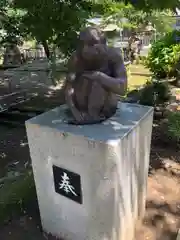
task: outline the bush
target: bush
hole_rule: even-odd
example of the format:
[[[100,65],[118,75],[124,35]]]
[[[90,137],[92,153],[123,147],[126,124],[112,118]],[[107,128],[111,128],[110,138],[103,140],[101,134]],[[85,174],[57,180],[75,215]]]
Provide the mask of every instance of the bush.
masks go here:
[[[178,142],[180,141],[180,112],[170,112],[168,116],[168,134],[170,137]]]
[[[180,55],[180,44],[177,43],[179,37],[180,39],[180,31],[175,30],[173,31],[168,33],[160,39],[153,43],[151,49],[149,53],[146,61],[146,65],[150,70],[157,78],[161,78],[172,77],[176,76],[176,72],[175,68],[179,59]]]
[[[159,104],[163,104],[169,100],[170,98],[170,94],[169,87],[167,83],[168,82],[163,83],[159,82],[152,82],[148,81],[145,86],[141,91],[139,103],[143,105],[154,106],[155,106]]]

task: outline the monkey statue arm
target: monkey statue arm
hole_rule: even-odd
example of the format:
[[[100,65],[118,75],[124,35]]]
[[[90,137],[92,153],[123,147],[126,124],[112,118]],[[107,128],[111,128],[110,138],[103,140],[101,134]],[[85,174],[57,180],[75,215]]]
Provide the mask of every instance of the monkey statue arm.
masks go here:
[[[66,83],[72,84],[75,80],[76,76],[76,68],[78,64],[76,53],[77,52],[73,52],[73,53],[69,60],[67,65],[68,69],[68,72],[66,76]]]
[[[68,106],[72,114],[76,121],[81,121],[82,119],[82,115],[78,109],[76,107],[73,100],[74,90],[71,84],[67,82],[65,88],[65,99]]]
[[[77,63],[76,54],[74,53],[71,58],[69,62],[68,61],[68,66],[69,72],[67,73],[65,85],[65,96],[66,104],[68,105],[69,109],[71,112],[76,122],[77,121],[82,121],[83,117],[81,113],[76,107],[74,103],[74,90],[73,83],[74,83],[76,79],[76,75],[75,68],[77,67]]]
[[[113,77],[111,77],[101,72],[97,71],[94,72],[90,74],[86,74],[85,72],[85,77],[89,78],[91,80],[95,80],[99,82],[103,87],[109,91],[119,95],[123,95],[126,93],[127,89],[127,74],[123,59],[121,54],[115,49],[113,49],[112,56],[112,63]]]

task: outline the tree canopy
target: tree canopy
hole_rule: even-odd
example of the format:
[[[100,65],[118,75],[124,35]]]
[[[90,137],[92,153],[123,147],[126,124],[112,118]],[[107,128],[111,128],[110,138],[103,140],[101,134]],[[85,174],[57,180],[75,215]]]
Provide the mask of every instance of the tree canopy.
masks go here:
[[[175,0],[158,0],[125,0],[127,1],[109,0],[35,0],[27,1],[21,0],[0,0],[0,20],[2,28],[6,31],[6,39],[15,36],[26,37],[30,36],[43,44],[48,54],[48,46],[54,44],[60,47],[62,52],[66,54],[70,53],[76,44],[77,31],[86,24],[87,19],[95,14],[106,15],[112,11],[117,12],[120,14],[119,7],[123,5],[124,11],[131,19],[131,22],[135,22],[139,19],[143,19],[144,14],[148,9],[148,14],[154,10],[152,9],[174,9],[179,6],[179,1]]]
[[[149,22],[155,27],[157,32],[159,33],[163,33],[167,32],[171,30],[175,19],[171,17],[174,15],[173,10],[167,9],[162,10],[158,9],[153,9],[152,11],[148,12],[138,9],[136,9],[133,5],[129,4],[125,5],[125,4],[121,2],[121,3],[113,3],[111,9],[104,14],[104,25],[111,23],[118,25],[116,26],[121,28],[125,27],[128,28],[141,29],[145,28]]]
[[[178,0],[165,0],[167,1],[161,0],[127,0],[104,0],[86,0],[87,2],[98,3],[105,4],[103,3],[116,2],[125,3],[126,5],[129,4],[133,5],[136,9],[140,9],[146,11],[150,11],[154,9],[160,9],[158,10],[167,9],[173,9],[175,12],[175,8],[178,8],[180,5],[180,1]]]

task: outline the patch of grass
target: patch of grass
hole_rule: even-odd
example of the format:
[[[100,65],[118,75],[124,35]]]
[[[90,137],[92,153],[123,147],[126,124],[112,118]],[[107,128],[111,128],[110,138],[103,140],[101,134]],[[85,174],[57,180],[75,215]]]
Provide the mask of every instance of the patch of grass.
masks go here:
[[[169,137],[173,138],[174,139],[179,143],[180,139],[180,112],[176,111],[178,112],[170,112],[168,116],[168,133]]]
[[[132,73],[139,73],[147,75],[151,74],[149,70],[142,64],[131,64],[130,68]]]
[[[130,91],[133,90],[137,89],[145,84],[146,84],[146,82],[150,79],[146,76],[142,76],[136,75],[135,76],[131,75],[131,76],[128,80],[128,88]]]
[[[3,184],[0,189],[0,224],[3,224],[4,222],[9,220],[14,214],[18,214],[24,211],[28,207],[30,203],[34,202],[36,199],[36,193],[34,181],[32,171],[30,170],[31,171],[26,171],[24,175],[17,177],[15,181],[8,181]]]
[[[137,64],[132,64],[130,67],[130,71],[131,73],[129,77],[128,78],[128,87],[129,91],[131,91],[135,89],[137,89],[142,86],[150,79],[151,75],[149,71],[144,66],[140,64],[136,65]]]

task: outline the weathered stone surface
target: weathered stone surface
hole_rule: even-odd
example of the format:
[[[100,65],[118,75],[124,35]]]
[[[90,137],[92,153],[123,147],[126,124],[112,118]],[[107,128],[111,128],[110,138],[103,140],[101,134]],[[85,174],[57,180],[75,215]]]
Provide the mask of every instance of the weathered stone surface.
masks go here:
[[[134,228],[137,219],[144,215],[145,208],[146,188],[148,172],[153,113],[153,108],[134,104],[120,103],[119,108],[114,116],[106,121],[100,124],[84,126],[75,126],[69,125],[63,120],[66,120],[65,112],[66,106],[64,105],[36,117],[26,122],[28,139],[40,211],[42,224],[44,231],[66,240],[133,240]],[[53,171],[53,165],[67,170],[80,175],[82,196],[82,205],[62,195],[58,194],[55,190]],[[74,187],[73,191],[77,191],[76,182],[71,182]]]

